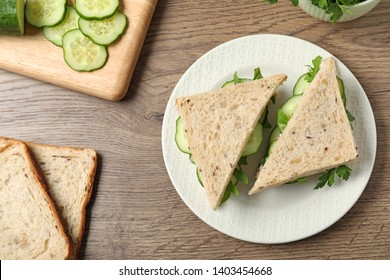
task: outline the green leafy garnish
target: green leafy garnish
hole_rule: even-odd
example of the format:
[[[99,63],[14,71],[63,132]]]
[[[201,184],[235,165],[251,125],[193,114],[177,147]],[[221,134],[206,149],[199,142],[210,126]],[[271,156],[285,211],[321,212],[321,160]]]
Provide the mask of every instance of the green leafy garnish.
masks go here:
[[[353,122],[355,119],[355,118],[347,108],[346,111],[349,122]]]
[[[365,1],[367,0],[311,0],[311,1],[313,5],[318,7],[323,10],[324,10],[325,13],[330,15],[330,18],[331,22],[336,23],[342,16],[345,12],[350,13],[349,6],[355,5]],[[299,0],[291,0],[291,3],[295,6],[299,5]],[[270,4],[274,4],[278,2],[278,0],[267,0]]]
[[[232,181],[230,181],[222,198],[220,204],[222,204],[228,200],[231,194],[232,193],[236,195],[237,197],[239,194],[239,192],[237,186],[232,183]]]
[[[344,180],[348,180],[350,176],[351,171],[352,171],[349,167],[345,165],[340,165],[342,166],[339,166],[336,170],[337,175]]]
[[[253,80],[256,80],[264,78],[261,72],[259,67],[258,67],[254,69],[254,75]]]
[[[278,126],[280,131],[283,132],[290,118],[280,109],[278,109],[277,122]]]
[[[316,58],[312,60],[313,67],[311,66],[309,66],[309,72],[306,74],[305,79],[306,81],[311,82],[312,82],[318,72],[319,72],[322,59],[322,57],[321,56],[317,56]]]
[[[336,174],[341,178],[344,180],[348,180],[350,176],[351,171],[352,171],[349,167],[345,165],[342,165],[336,168],[333,168],[325,172],[320,176],[316,185],[314,189],[319,189],[323,187],[327,184],[330,188],[333,184],[335,179],[335,174]]]
[[[236,179],[244,183],[244,184],[248,184],[249,180],[247,176],[246,176],[242,170],[235,168],[237,169],[235,169],[233,174]]]
[[[307,182],[307,177],[303,177],[299,178],[295,180],[288,182],[286,183],[288,184],[292,184],[300,182],[300,183],[305,182]]]

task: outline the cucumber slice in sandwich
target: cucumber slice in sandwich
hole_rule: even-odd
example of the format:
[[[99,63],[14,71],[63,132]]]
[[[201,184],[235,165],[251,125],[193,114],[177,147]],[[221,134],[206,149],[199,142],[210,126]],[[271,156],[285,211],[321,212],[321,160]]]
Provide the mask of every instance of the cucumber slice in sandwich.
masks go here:
[[[277,122],[278,127],[281,132],[283,132],[288,122],[291,118],[302,97],[302,95],[296,95],[289,98],[278,111]]]
[[[261,141],[262,135],[254,133],[255,128],[262,130],[259,122],[260,116],[276,89],[287,77],[283,75],[275,75],[268,78],[243,83],[191,96],[176,98],[176,104],[183,122],[187,130],[186,135],[192,150],[183,148],[183,146],[188,148],[188,144],[177,139],[177,133],[175,137],[179,148],[193,154],[200,172],[205,191],[212,208],[216,210],[231,192],[236,193],[236,187],[231,183],[232,175],[239,164],[243,152],[250,137],[257,137],[257,143]],[[247,181],[247,177],[239,172],[235,172],[240,176],[240,180]],[[256,145],[251,152],[257,149]]]
[[[75,0],[75,7],[79,15],[83,18],[89,20],[100,20],[108,18],[112,16],[116,11],[119,6],[119,0]]]
[[[110,45],[120,37],[125,31],[127,25],[127,21],[126,16],[122,13],[117,10],[112,17],[102,20],[86,20],[80,17],[78,24],[80,29],[83,34],[87,36],[91,39],[97,44],[104,45]]]
[[[65,62],[74,70],[79,71],[87,71],[87,72],[99,69],[104,66],[108,58],[108,54],[105,46],[97,45],[90,39],[81,33],[80,29],[75,29],[67,32],[63,37],[63,49]]]
[[[301,96],[297,95],[292,98],[279,110],[285,117],[289,117],[293,111],[293,116],[288,122],[278,140],[273,143],[266,161],[260,168],[256,182],[248,194],[252,195],[265,189],[300,180],[304,177],[316,174],[342,166],[354,160],[358,155],[355,141],[345,108],[338,90],[339,84],[334,60],[330,57],[324,61],[310,85]],[[348,168],[344,168],[339,173],[345,173]],[[296,107],[297,99],[301,105]],[[349,175],[342,178],[348,179]]]
[[[65,16],[66,12],[66,0],[26,0],[26,8],[25,13],[27,22],[34,26],[39,28],[46,26],[54,26],[61,23]]]
[[[58,46],[62,46],[62,39],[64,34],[69,31],[78,28],[78,22],[79,16],[73,7],[68,6],[67,8],[65,17],[63,21],[59,24],[55,26],[51,27],[44,27],[43,29],[43,33],[46,39],[47,39],[54,44]]]
[[[293,89],[293,95],[302,95],[308,86],[309,86],[310,82],[309,83],[306,79],[307,73],[301,75],[298,79]]]
[[[0,34],[5,35],[24,35],[24,0],[2,0],[0,6]]]

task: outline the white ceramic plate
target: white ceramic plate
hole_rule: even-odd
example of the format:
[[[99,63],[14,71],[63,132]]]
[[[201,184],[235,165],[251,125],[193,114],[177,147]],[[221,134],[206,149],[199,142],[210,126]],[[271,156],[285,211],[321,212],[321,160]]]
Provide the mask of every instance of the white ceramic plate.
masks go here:
[[[175,104],[175,99],[180,96],[185,96],[218,88],[226,81],[231,79],[236,70],[240,77],[252,77],[254,68],[260,67],[264,76],[281,73],[288,74],[288,81],[278,89],[279,95],[277,105],[281,104],[292,92],[293,87],[299,76],[307,71],[307,67],[316,56],[320,55],[325,58],[333,55],[323,49],[311,43],[293,37],[278,35],[254,35],[233,40],[216,47],[197,60],[184,74],[173,91],[167,106],[162,127],[162,148],[166,167],[172,182],[181,198],[192,211],[207,224],[219,231],[233,237],[251,242],[272,244],[290,242],[311,236],[329,227],[347,213],[358,199],[365,188],[372,172],[376,151],[376,129],[374,117],[368,98],[358,81],[347,67],[336,58],[339,75],[344,81],[347,97],[347,107],[356,118],[353,124],[355,136],[360,156],[351,167],[353,171],[348,181],[337,180],[331,188],[325,187],[319,190],[312,190],[318,177],[309,179],[307,183],[282,186],[259,193],[250,197],[246,194],[253,184],[253,179],[246,185],[240,186],[240,197],[233,196],[216,211],[211,209],[203,189],[199,184],[195,172],[196,168],[189,160],[188,155],[181,153],[174,142],[175,124],[178,114]],[[255,178],[256,167],[261,160],[260,155],[248,157],[249,164],[245,169],[248,177]],[[273,117],[271,123],[275,123]]]

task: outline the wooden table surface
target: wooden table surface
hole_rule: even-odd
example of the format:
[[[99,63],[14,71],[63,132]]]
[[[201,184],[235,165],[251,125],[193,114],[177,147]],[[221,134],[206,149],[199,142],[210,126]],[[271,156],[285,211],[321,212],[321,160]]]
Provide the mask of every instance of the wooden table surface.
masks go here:
[[[223,1],[159,0],[127,95],[121,102],[115,103],[78,93],[15,74],[0,70],[0,135],[19,139],[44,143],[87,147],[97,150],[99,158],[96,182],[91,202],[88,208],[86,232],[81,251],[81,259],[390,259],[390,36],[390,1],[384,0],[366,16],[351,22],[336,24],[322,22],[309,16],[298,7],[293,7],[288,0],[280,0],[277,5],[270,5],[254,0]],[[290,35],[312,42],[334,54],[354,73],[367,93],[375,115],[378,134],[377,156],[372,176],[364,192],[358,201],[344,217],[328,229],[312,237],[288,244],[272,245],[254,244],[234,239],[215,230],[197,218],[181,200],[174,188],[165,169],[161,148],[161,130],[166,104],[174,87],[184,72],[203,54],[221,43],[246,35],[265,33]]]

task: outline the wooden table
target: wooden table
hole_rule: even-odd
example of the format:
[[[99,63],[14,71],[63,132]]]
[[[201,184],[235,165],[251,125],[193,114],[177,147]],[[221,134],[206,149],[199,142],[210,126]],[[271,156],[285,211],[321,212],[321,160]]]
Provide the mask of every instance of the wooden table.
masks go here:
[[[86,233],[81,250],[81,258],[86,259],[390,259],[390,112],[390,2],[385,0],[367,15],[354,21],[335,25],[319,21],[309,16],[299,8],[293,6],[286,0],[272,6],[255,0],[217,1],[206,0],[200,1],[185,0],[179,1],[159,0],[157,7],[127,95],[121,102],[113,103],[0,70],[0,135],[36,142],[87,147],[97,150],[100,157],[93,197],[88,208]],[[375,115],[378,134],[377,158],[371,179],[362,196],[351,210],[333,226],[314,236],[294,243],[277,245],[254,244],[234,239],[214,230],[197,218],[181,200],[171,183],[165,168],[161,148],[161,130],[165,107],[171,92],[181,76],[193,62],[210,49],[226,41],[246,35],[263,33],[286,34],[310,41],[326,49],[342,60],[358,79],[368,95]]]

